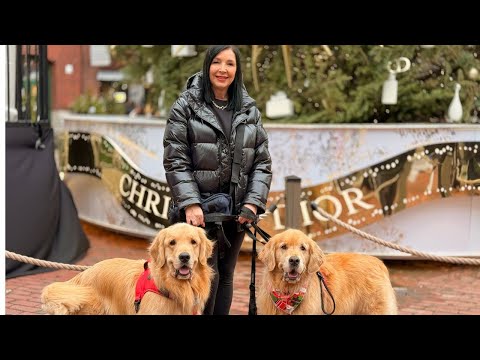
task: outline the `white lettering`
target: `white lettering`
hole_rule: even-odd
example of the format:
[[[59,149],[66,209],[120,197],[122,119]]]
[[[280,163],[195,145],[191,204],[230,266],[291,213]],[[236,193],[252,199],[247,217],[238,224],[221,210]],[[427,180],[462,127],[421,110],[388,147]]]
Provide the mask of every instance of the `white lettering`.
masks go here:
[[[354,208],[353,203],[354,203],[363,208],[368,210],[374,208],[374,205],[361,201],[362,197],[363,199],[363,194],[361,190],[356,188],[350,188],[341,192],[346,204],[349,211],[349,215],[357,214],[358,210]],[[350,198],[349,193],[353,193],[356,195],[354,198]]]
[[[303,222],[303,226],[308,226],[313,224],[313,221],[311,220],[307,205],[307,200],[304,200],[300,202],[300,204]]]
[[[164,195],[163,194],[164,202],[163,210],[161,216],[161,217],[165,219],[168,219],[168,211],[171,198],[171,197]]]
[[[158,211],[157,206],[160,202],[160,197],[157,192],[147,189],[148,190],[146,202],[144,210],[147,212],[151,213],[151,208],[152,210],[155,215],[160,217],[161,215]]]
[[[280,208],[284,208],[286,206],[283,204],[279,204],[278,206],[277,204],[277,209],[273,212],[274,228],[274,230],[284,230],[285,228],[285,226],[281,223],[280,214],[278,209]]]
[[[123,197],[127,197],[130,193],[130,191],[128,191],[124,190],[124,186],[126,182],[126,187],[128,190],[131,186],[132,179],[131,178],[128,174],[123,174],[121,178],[120,177],[119,186],[120,193]]]
[[[314,201],[320,208],[320,203],[325,200],[326,202],[327,200],[332,202],[335,208],[335,213],[333,216],[334,218],[338,218],[342,211],[342,206],[339,200],[335,197],[331,195],[322,195],[314,200]],[[325,221],[329,221],[329,220],[316,211],[314,211],[313,214],[318,220]]]
[[[137,207],[142,208],[143,196],[144,198],[146,188],[135,180],[133,180],[131,191],[129,198],[128,197],[129,202],[134,203],[134,198],[136,194],[138,196],[138,200],[136,204]],[[136,191],[137,185],[140,185],[140,192]]]
[[[132,180],[131,176],[127,174],[123,174],[120,178],[119,185],[120,194],[127,199],[130,203],[134,204],[139,208],[149,213],[153,213],[154,215],[164,219],[168,219],[168,210],[171,197],[164,195],[163,196],[164,203],[163,204],[162,213],[159,212],[159,207],[161,200],[159,193],[146,187],[135,180]],[[142,204],[146,193],[145,206]],[[139,197],[138,198],[135,204],[135,196]]]

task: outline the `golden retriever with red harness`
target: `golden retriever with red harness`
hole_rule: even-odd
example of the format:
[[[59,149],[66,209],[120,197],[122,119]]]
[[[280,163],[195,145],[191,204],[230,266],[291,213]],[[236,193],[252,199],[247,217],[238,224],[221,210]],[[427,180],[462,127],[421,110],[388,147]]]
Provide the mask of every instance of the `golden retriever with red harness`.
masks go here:
[[[294,315],[349,314],[375,314],[392,315],[397,314],[396,296],[390,281],[388,270],[382,261],[375,257],[363,254],[347,253],[337,253],[325,255],[315,242],[299,230],[289,229],[272,237],[259,254],[259,258],[266,266],[263,277],[263,281],[259,289],[257,303],[259,314],[270,315],[290,314]]]
[[[41,296],[43,310],[50,314],[90,314],[101,315],[162,314],[201,314],[209,296],[213,271],[207,262],[213,251],[213,242],[207,238],[204,229],[183,223],[178,223],[160,231],[149,247],[150,261],[117,258],[101,261],[67,281],[52,283],[43,289]]]

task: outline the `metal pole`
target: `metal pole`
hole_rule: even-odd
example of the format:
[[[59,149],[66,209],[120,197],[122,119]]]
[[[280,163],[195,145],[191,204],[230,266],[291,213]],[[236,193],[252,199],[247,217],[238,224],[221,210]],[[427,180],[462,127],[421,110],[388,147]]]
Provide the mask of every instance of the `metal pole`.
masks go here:
[[[15,59],[16,63],[15,70],[16,74],[15,77],[15,106],[17,110],[18,116],[18,120],[25,120],[25,118],[22,103],[22,99],[23,77],[23,73],[22,50],[22,45],[16,45],[16,55]]]
[[[25,56],[26,60],[26,113],[25,119],[30,121],[31,122],[35,120],[32,116],[31,107],[31,92],[32,90],[30,72],[31,74],[31,45],[26,45],[26,52]]]
[[[15,105],[15,98],[16,94],[15,92],[16,80],[15,82],[16,76],[16,58],[17,54],[16,49],[16,45],[7,45],[9,50],[8,53],[8,62],[7,66],[8,72],[8,97],[9,101],[8,106],[9,110],[8,121],[18,121],[18,113],[17,109]]]
[[[49,105],[48,100],[48,70],[47,49],[47,45],[39,45],[39,87],[38,96],[40,96],[40,107],[39,112],[41,120],[46,120],[48,117],[48,109]]]
[[[285,177],[285,202],[286,216],[285,227],[287,228],[300,229],[301,219],[301,210],[300,206],[301,194],[301,178],[293,175]]]

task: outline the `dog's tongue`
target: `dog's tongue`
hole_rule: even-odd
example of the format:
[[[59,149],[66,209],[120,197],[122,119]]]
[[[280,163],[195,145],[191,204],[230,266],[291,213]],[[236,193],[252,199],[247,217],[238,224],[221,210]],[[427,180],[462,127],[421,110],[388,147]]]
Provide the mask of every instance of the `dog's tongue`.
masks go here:
[[[188,267],[184,266],[185,267],[181,267],[179,270],[179,273],[182,275],[188,275],[190,273],[190,269]]]
[[[288,273],[288,277],[292,279],[293,279],[297,278],[297,274],[299,274],[295,271],[292,271]]]

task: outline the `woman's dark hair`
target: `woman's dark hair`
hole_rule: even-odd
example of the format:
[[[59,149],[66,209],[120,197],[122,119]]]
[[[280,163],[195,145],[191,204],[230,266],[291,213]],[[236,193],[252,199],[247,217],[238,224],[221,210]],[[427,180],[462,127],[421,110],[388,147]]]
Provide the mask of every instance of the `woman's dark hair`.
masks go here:
[[[214,98],[214,94],[212,89],[212,85],[210,81],[209,70],[212,62],[217,55],[224,50],[230,49],[234,52],[236,59],[236,72],[234,80],[228,89],[228,105],[227,109],[237,111],[241,110],[243,99],[243,89],[242,74],[239,49],[232,45],[215,45],[210,47],[209,47],[206,53],[203,66],[203,88],[202,90],[204,99],[206,103],[211,105]]]

